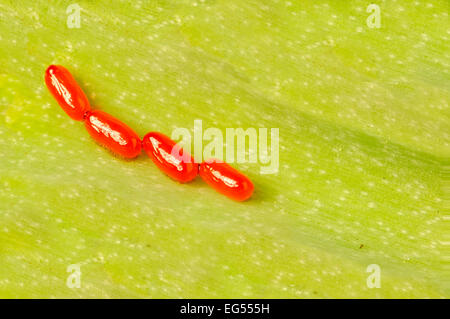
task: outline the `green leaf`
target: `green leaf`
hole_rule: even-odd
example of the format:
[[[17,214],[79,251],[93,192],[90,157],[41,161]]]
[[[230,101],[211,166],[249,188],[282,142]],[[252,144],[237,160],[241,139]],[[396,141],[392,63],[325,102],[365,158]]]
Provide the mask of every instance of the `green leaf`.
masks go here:
[[[0,6],[0,274],[0,298],[46,298],[50,297],[227,298],[407,298],[450,297],[447,212],[449,150],[450,98],[448,1],[408,2],[379,1],[382,27],[371,29],[366,23],[368,1],[287,1],[271,0],[129,1],[78,1],[81,11],[80,29],[67,27],[66,1],[1,1]],[[202,119],[204,128],[217,127],[225,134],[225,128],[279,128],[280,140],[279,174],[260,175],[261,163],[232,164],[253,179],[256,192],[249,202],[235,203],[207,186],[199,179],[187,185],[178,184],[160,172],[144,153],[134,161],[121,160],[96,144],[81,125],[67,117],[44,87],[43,74],[49,64],[62,64],[72,71],[93,105],[123,120],[142,136],[153,129],[169,135],[177,126],[192,130],[195,119]],[[379,264],[381,288],[368,288],[368,265]],[[80,288],[68,288],[69,265],[80,265]]]

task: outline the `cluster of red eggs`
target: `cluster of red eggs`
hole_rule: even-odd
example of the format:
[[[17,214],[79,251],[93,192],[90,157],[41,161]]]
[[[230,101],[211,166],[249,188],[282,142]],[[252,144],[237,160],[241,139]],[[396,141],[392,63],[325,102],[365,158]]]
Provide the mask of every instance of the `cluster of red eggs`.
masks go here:
[[[73,120],[84,121],[88,133],[99,143],[113,152],[125,158],[135,158],[144,150],[157,166],[161,170],[173,179],[183,183],[191,181],[198,175],[208,184],[219,192],[237,201],[244,201],[252,195],[254,187],[249,178],[226,163],[217,159],[209,159],[199,164],[195,162],[191,155],[184,152],[181,148],[177,148],[177,143],[162,133],[156,132],[150,132],[141,140],[135,131],[119,120],[107,113],[99,110],[92,110],[88,99],[69,71],[64,67],[57,65],[50,65],[47,69],[45,75],[45,81],[49,90],[62,108]]]

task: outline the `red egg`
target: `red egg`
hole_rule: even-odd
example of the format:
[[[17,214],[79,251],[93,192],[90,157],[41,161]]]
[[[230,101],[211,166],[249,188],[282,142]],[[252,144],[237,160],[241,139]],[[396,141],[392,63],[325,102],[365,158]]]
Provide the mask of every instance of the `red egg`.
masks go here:
[[[99,143],[112,151],[126,158],[133,158],[139,155],[141,151],[141,142],[139,136],[128,126],[119,120],[105,112],[97,110],[93,110],[86,115],[85,126],[90,135]]]
[[[251,197],[254,189],[254,186],[250,179],[240,172],[224,162],[216,159],[211,159],[206,162],[204,162],[200,165],[199,174],[204,181],[220,193],[236,201],[244,201]]]
[[[191,181],[198,175],[198,164],[194,163],[194,160],[190,154],[186,152],[174,141],[162,133],[156,132],[150,132],[143,137],[143,147],[148,155],[158,167],[161,170],[170,177],[182,183]]]
[[[50,65],[45,72],[45,80],[47,87],[62,108],[73,120],[82,121],[87,111],[90,111],[90,105],[86,96],[69,71],[62,66],[56,65]]]

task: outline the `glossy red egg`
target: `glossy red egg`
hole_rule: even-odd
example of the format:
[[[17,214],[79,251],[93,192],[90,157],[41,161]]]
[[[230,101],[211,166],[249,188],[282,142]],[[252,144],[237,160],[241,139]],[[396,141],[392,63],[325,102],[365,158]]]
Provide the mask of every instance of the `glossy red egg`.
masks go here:
[[[236,201],[244,201],[251,197],[254,189],[254,186],[250,179],[239,171],[228,164],[222,161],[215,159],[211,159],[206,162],[204,162],[200,165],[199,174],[204,181],[220,193]]]
[[[150,132],[143,137],[143,147],[148,155],[158,167],[161,170],[170,177],[182,183],[191,181],[198,175],[198,164],[193,162],[194,160],[191,155],[178,146],[176,142],[172,140],[164,134],[157,132]]]
[[[85,120],[85,126],[90,135],[99,143],[109,149],[113,152],[127,158],[133,158],[139,155],[141,151],[141,142],[139,136],[128,126],[119,120],[107,113],[97,110],[95,110],[88,113]]]
[[[90,105],[88,100],[81,88],[68,70],[62,66],[56,65],[50,65],[45,72],[45,82],[49,90],[62,108],[73,120],[82,121],[87,111],[90,111]]]

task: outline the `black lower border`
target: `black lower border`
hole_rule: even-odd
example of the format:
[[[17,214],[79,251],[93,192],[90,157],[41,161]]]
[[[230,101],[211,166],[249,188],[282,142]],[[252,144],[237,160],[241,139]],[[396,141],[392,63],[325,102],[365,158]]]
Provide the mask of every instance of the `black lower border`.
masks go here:
[[[0,307],[4,310],[11,307],[16,315],[20,314],[23,310],[44,314],[54,313],[56,309],[64,309],[62,314],[73,316],[86,316],[112,314],[116,316],[135,317],[137,313],[142,318],[252,318],[297,318],[337,314],[362,316],[373,315],[385,316],[388,308],[396,307],[403,315],[415,312],[433,302],[433,311],[437,311],[435,305],[448,308],[448,300],[435,301],[431,300],[358,300],[330,299],[322,300],[316,299],[312,300],[284,299],[153,299],[131,300],[120,299],[116,300],[12,300],[0,300]]]

